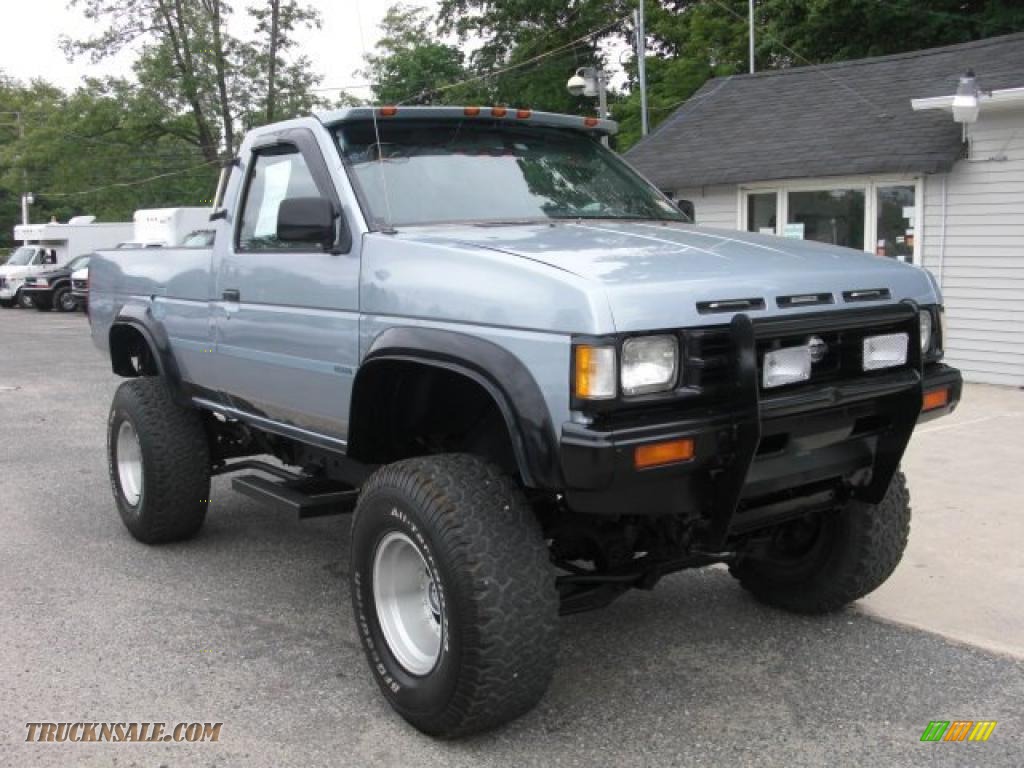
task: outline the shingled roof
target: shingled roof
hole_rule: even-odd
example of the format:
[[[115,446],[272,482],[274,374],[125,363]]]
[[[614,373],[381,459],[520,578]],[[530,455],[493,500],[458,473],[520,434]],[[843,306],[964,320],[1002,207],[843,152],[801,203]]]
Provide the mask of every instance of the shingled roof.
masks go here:
[[[980,88],[987,90],[1024,86],[1024,32],[980,41],[889,56],[712,79],[653,132],[625,154],[627,159],[659,187],[670,188],[791,178],[898,172],[933,173],[949,170],[960,153],[961,129],[946,111],[911,111],[911,99],[952,94],[963,71],[974,69]]]

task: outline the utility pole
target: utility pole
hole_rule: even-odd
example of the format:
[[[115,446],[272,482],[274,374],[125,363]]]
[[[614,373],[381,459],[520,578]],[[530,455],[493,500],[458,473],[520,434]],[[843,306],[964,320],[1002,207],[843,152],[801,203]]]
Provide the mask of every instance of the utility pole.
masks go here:
[[[634,13],[636,30],[636,50],[641,106],[641,130],[642,136],[646,136],[649,130],[646,85],[645,46],[646,40],[644,18],[644,0],[639,0],[637,9]]]
[[[754,16],[755,0],[749,0],[749,71],[752,75],[755,71],[755,29]]]

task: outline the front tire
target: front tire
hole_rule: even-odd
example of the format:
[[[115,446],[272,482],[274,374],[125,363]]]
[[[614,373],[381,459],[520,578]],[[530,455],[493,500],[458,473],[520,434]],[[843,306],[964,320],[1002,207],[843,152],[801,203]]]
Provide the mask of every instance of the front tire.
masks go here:
[[[61,312],[67,313],[75,311],[77,307],[77,303],[71,293],[70,288],[65,287],[57,289],[52,301],[53,305]]]
[[[835,611],[873,591],[886,581],[901,560],[909,535],[911,512],[905,476],[897,471],[881,503],[873,504],[852,500],[838,510],[817,515],[813,520],[790,523],[777,528],[765,556],[743,558],[730,568],[730,572],[761,602],[797,613],[816,614]]]
[[[558,599],[547,549],[539,525],[519,488],[494,466],[472,456],[453,454],[401,461],[381,468],[364,484],[354,518],[351,548],[351,589],[357,628],[374,678],[391,705],[416,728],[436,737],[451,738],[491,729],[524,714],[540,700],[550,683],[556,659]]]
[[[19,290],[15,300],[18,306],[23,309],[31,309],[35,304],[34,299],[23,290]]]
[[[163,380],[157,377],[140,377],[124,382],[115,393],[108,420],[108,459],[111,483],[119,514],[132,536],[147,544],[158,544],[191,538],[200,530],[205,518],[210,493],[210,465],[208,441],[199,412],[176,404]]]

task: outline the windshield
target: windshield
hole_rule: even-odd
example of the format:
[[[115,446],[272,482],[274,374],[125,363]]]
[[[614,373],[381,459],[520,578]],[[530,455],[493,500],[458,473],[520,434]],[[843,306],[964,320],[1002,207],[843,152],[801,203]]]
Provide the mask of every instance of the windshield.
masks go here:
[[[373,225],[406,225],[451,222],[493,222],[562,219],[637,219],[686,221],[674,206],[594,138],[574,131],[536,126],[510,126],[495,122],[410,120],[397,122],[378,122],[380,144],[376,140],[372,121],[341,124],[335,132],[339,147],[349,166]]]
[[[69,273],[87,267],[90,259],[90,255],[82,255],[75,258],[64,267]]]
[[[29,265],[33,257],[36,253],[36,248],[23,246],[15,250],[7,261],[7,265],[12,266],[20,266]]]

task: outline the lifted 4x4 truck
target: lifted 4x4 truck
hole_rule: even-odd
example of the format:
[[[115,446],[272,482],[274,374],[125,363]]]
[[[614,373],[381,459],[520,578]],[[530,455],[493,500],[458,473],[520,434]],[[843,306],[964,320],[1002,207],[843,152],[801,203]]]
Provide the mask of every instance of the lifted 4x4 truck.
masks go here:
[[[614,123],[505,108],[350,108],[253,130],[221,179],[212,248],[102,253],[90,264],[92,334],[124,382],[115,395],[107,426],[110,476],[118,511],[133,537],[153,545],[196,536],[207,512],[211,476],[235,471],[235,489],[306,516],[354,510],[349,571],[354,620],[374,678],[393,707],[421,731],[448,738],[493,727],[528,711],[543,695],[556,664],[557,615],[602,606],[632,587],[650,589],[667,573],[724,562],[742,586],[767,604],[802,613],[834,611],[878,588],[900,561],[910,529],[909,495],[898,465],[917,422],[951,412],[961,396],[961,374],[942,363],[943,313],[937,282],[924,269],[830,245],[694,227],[670,202],[598,141]]]

